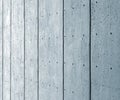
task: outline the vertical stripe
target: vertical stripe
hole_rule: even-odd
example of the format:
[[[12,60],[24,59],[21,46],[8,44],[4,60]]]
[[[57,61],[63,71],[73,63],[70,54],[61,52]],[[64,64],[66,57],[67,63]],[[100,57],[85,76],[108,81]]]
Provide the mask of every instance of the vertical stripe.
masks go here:
[[[37,0],[37,100],[39,100],[39,0]]]
[[[89,0],[89,100],[91,100],[91,0]]]
[[[62,40],[63,44],[62,42],[63,48],[62,46],[63,50],[62,53],[63,51],[63,59],[62,57],[63,60],[62,65],[63,63],[62,67],[63,65],[63,100],[64,100],[64,6],[64,0],[63,0],[63,4],[62,7],[63,5],[62,11],[63,15],[62,13],[63,20],[62,18],[63,22],[62,21],[63,27],[62,26],[63,35],[62,33],[63,37],[62,35],[63,40],[63,42]]]

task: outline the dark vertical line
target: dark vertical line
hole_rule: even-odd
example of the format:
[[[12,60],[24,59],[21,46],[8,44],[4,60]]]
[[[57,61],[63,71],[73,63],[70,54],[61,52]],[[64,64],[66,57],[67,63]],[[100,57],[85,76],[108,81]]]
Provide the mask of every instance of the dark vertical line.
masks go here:
[[[25,0],[24,0],[24,5],[23,6],[24,12],[24,16],[23,14],[24,18],[24,100],[25,100],[25,79],[26,75],[25,74],[25,68],[26,70],[25,66],[26,68],[25,63]]]
[[[4,39],[3,32],[3,1],[5,0],[2,0],[2,100],[3,100],[3,73],[4,63],[3,59],[4,61],[4,41],[3,37]]]
[[[39,100],[39,0],[37,0],[37,100]]]
[[[12,78],[11,73],[11,62],[12,50],[12,46],[11,48],[12,44],[12,0],[10,0],[10,100],[11,100],[11,76]]]
[[[91,0],[89,0],[89,100],[91,100]]]
[[[62,29],[63,32],[62,33],[63,37],[62,35],[63,39],[63,44],[62,42],[63,46],[63,100],[64,100],[64,0],[63,0],[63,4],[62,7],[63,5],[62,12],[63,16],[62,14],[63,19],[63,23],[62,21],[63,25],[63,31]]]

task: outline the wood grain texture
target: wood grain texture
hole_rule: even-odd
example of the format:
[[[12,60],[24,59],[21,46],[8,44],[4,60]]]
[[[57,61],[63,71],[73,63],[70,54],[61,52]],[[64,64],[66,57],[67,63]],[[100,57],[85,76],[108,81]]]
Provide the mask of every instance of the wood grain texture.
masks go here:
[[[24,0],[12,0],[12,26],[11,47],[12,50],[11,51],[12,54],[10,55],[12,56],[11,59],[11,100],[24,100]]]
[[[2,0],[0,0],[0,100],[2,100]]]
[[[39,69],[40,73],[39,74],[39,99],[46,100],[62,100],[63,97],[62,96],[63,92],[62,94],[62,79],[63,81],[62,72],[62,57],[63,59],[62,50],[62,30],[62,0],[40,0],[39,5],[39,45],[39,65],[40,63]]]
[[[37,0],[25,0],[25,100],[37,100]]]
[[[120,16],[119,10],[120,8],[120,1],[118,0],[101,0],[95,1],[97,0],[92,0],[92,100],[119,100],[120,98],[120,57]]]
[[[65,87],[64,93],[65,99],[63,100],[80,100],[78,99],[85,100],[89,100],[89,1],[87,0],[64,0],[64,86],[65,84],[64,89]]]
[[[3,0],[3,20],[2,18],[3,24],[3,100],[10,100],[10,0]]]

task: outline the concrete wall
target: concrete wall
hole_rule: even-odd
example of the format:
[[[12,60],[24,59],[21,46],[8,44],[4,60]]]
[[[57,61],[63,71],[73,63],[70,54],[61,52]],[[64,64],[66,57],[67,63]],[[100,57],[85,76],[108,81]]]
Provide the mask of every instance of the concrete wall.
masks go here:
[[[120,0],[0,0],[0,100],[119,100],[120,98],[120,32]]]

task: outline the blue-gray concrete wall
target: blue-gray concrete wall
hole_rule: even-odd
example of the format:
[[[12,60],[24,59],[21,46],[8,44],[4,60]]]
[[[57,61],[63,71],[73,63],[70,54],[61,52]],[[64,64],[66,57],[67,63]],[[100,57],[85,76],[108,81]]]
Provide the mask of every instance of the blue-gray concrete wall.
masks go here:
[[[118,0],[0,0],[0,100],[119,100],[120,98],[120,32],[120,1]]]

